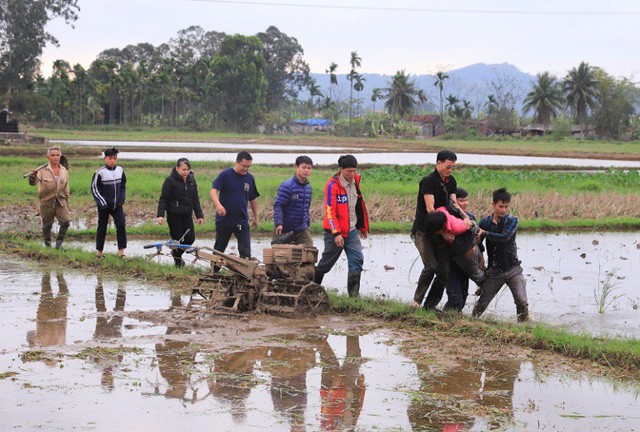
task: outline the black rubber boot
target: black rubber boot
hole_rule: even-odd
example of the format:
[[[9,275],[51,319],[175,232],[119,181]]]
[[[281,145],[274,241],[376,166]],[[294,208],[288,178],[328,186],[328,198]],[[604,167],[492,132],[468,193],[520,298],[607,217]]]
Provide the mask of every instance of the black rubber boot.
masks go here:
[[[324,274],[317,271],[317,268],[314,275],[314,282],[319,285],[321,285],[323,280]]]
[[[528,308],[524,307],[517,307],[517,321],[520,322],[525,322],[529,321],[529,317]]]
[[[359,292],[361,276],[361,272],[348,272],[347,288],[349,297],[360,298]]]
[[[69,228],[70,224],[68,221],[60,226],[57,237],[55,247],[57,249],[62,249],[62,244]]]
[[[52,226],[51,224],[49,225],[43,225],[42,230],[43,235],[44,243],[46,247],[51,247],[51,236]]]

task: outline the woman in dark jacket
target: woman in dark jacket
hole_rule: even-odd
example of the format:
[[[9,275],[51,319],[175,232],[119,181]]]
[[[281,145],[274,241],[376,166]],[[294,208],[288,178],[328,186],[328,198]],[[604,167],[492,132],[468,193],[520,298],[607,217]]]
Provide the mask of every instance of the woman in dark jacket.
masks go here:
[[[160,225],[164,224],[164,217],[166,211],[171,238],[175,240],[182,239],[180,243],[191,245],[195,240],[195,233],[192,213],[195,213],[198,224],[203,224],[204,216],[199,199],[197,185],[189,160],[185,158],[179,158],[170,175],[165,179],[158,205],[157,218]],[[176,267],[185,265],[182,259],[183,249],[174,249],[172,253]]]

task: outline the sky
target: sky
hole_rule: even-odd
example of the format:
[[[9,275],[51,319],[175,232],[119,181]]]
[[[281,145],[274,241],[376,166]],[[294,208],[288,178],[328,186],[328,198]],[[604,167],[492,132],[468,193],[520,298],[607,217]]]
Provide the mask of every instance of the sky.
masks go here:
[[[530,74],[548,71],[560,77],[583,61],[603,68],[612,75],[640,81],[640,2],[624,0],[510,0],[463,0],[447,1],[411,0],[77,0],[81,10],[73,28],[60,20],[54,20],[46,28],[59,39],[60,47],[46,46],[42,58],[42,74],[49,76],[53,60],[62,59],[88,67],[102,50],[144,42],[158,45],[176,36],[177,31],[197,24],[207,31],[213,30],[233,34],[253,35],[275,25],[281,31],[297,39],[305,51],[304,57],[313,72],[324,73],[332,61],[338,63],[338,73],[348,73],[350,53],[356,50],[362,59],[361,73],[378,73],[391,75],[402,69],[411,74],[432,74],[439,70],[451,70],[477,63],[509,63]]]

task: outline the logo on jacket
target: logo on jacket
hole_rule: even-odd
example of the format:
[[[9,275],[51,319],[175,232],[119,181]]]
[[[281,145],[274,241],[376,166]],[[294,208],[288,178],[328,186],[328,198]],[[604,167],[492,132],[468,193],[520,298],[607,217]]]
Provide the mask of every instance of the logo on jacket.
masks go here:
[[[299,199],[299,194],[294,194],[291,196],[291,200],[299,200],[300,198]]]
[[[336,198],[338,204],[343,204],[348,202],[348,199],[346,194],[338,194]]]
[[[245,183],[244,186],[244,191],[248,192],[250,190],[250,186],[249,183]]]

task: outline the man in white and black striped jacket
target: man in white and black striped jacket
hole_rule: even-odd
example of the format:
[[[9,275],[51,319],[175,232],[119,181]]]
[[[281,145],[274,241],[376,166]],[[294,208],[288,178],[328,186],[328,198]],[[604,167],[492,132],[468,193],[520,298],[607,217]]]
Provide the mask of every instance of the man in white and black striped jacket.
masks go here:
[[[126,197],[126,177],[123,168],[117,165],[118,151],[115,147],[104,150],[104,157],[105,165],[95,172],[92,180],[91,187],[92,193],[96,202],[98,213],[98,227],[96,233],[96,247],[98,259],[102,257],[106,235],[109,215],[113,218],[116,229],[118,253],[119,257],[124,257],[124,250],[127,246],[126,227],[126,221],[123,207]]]

